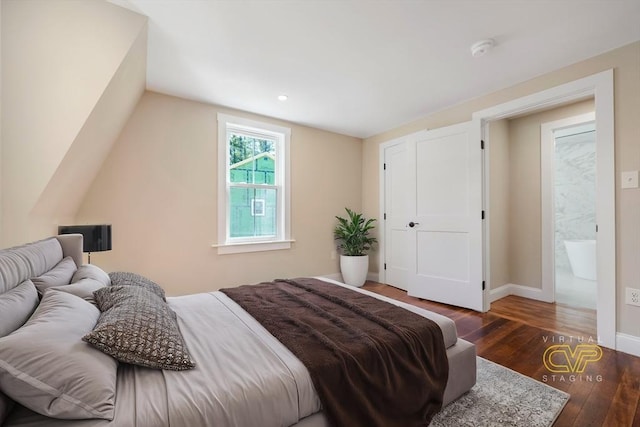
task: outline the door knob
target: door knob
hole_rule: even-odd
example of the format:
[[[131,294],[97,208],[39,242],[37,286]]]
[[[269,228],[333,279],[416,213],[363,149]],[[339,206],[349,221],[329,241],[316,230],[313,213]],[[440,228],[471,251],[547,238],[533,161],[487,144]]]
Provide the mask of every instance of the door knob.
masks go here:
[[[419,225],[419,223],[414,223],[413,221],[408,224],[409,226],[409,227],[413,228],[415,225]]]

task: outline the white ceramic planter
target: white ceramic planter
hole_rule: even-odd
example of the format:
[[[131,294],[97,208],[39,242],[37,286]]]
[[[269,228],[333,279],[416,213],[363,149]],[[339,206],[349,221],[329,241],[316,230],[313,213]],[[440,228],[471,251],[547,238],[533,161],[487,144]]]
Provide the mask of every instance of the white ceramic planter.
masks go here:
[[[365,283],[368,271],[369,258],[368,255],[360,256],[350,256],[340,255],[340,267],[344,283],[356,287],[360,287]]]

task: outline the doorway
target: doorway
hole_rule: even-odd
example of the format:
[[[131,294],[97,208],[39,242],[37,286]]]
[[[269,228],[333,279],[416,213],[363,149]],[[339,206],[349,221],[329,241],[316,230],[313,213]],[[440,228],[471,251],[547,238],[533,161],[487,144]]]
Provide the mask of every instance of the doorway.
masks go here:
[[[598,233],[597,238],[597,262],[598,286],[597,318],[598,340],[601,346],[616,348],[615,271],[616,258],[615,231],[615,186],[613,99],[613,70],[609,70],[473,113],[469,129],[469,147],[477,147],[479,154],[482,146],[482,155],[477,156],[478,164],[475,160],[468,163],[469,167],[457,168],[462,173],[467,173],[479,165],[482,169],[479,175],[472,174],[473,184],[482,183],[477,192],[475,188],[471,195],[479,199],[468,205],[473,207],[468,212],[471,221],[479,221],[483,239],[482,246],[468,250],[472,257],[481,257],[483,266],[477,289],[483,290],[472,298],[480,311],[489,311],[492,299],[513,294],[550,302],[554,301],[554,294],[549,295],[546,285],[546,278],[542,277],[543,286],[523,286],[512,284],[505,286],[498,292],[491,288],[491,209],[490,174],[493,169],[490,164],[489,155],[491,143],[486,124],[493,121],[543,110],[594,97],[598,138],[596,152],[598,167],[596,179],[598,183],[597,202]],[[384,267],[386,262],[387,229],[390,221],[385,221],[385,201],[393,195],[385,194],[386,182],[383,177],[380,181],[380,207],[381,229],[379,251],[380,261],[379,280],[383,283],[389,283]],[[384,170],[385,149],[388,144],[380,144],[380,171]],[[410,259],[411,264],[405,263],[403,267],[408,267],[412,276],[416,274],[415,263]],[[439,181],[439,185],[446,187],[448,181]],[[446,164],[449,160],[444,156],[439,159]],[[540,260],[541,250],[535,256]]]
[[[481,311],[483,297],[481,199],[482,189],[481,150],[477,135],[471,133],[471,121],[434,130],[422,131],[381,145],[381,155],[383,176],[381,190],[383,228],[380,238],[382,264],[381,281],[408,291],[407,295]]]
[[[553,234],[549,238],[544,240],[546,244],[543,248],[543,258],[548,259],[544,267],[553,270],[544,272],[544,276],[552,279],[547,285],[556,303],[595,310],[597,309],[597,274],[596,191],[597,187],[596,174],[596,142],[595,113],[588,113],[542,124],[540,142],[542,168],[550,172],[542,181],[542,198],[543,232]]]
[[[597,241],[597,316],[597,339],[600,346],[616,349],[616,271],[615,200],[614,123],[613,92],[613,71],[609,70],[474,113],[472,119],[480,121],[489,152],[485,154],[485,160],[490,159],[491,137],[488,132],[487,124],[494,121],[528,114],[590,98],[594,99],[595,122],[597,131],[596,152],[597,168],[596,175],[597,189],[596,193]],[[552,303],[555,299],[553,269],[548,268],[549,257],[542,257],[540,251],[531,255],[542,259],[542,283],[533,286],[529,285],[509,284],[498,289],[492,289],[491,258],[492,223],[490,179],[493,168],[489,160],[485,162],[485,178],[486,182],[484,198],[489,220],[485,224],[485,276],[489,282],[490,291],[485,293],[485,310],[489,310],[492,301],[507,295],[516,295]],[[551,240],[552,233],[542,233],[542,239]],[[541,168],[540,172],[541,176],[547,176],[551,171]]]

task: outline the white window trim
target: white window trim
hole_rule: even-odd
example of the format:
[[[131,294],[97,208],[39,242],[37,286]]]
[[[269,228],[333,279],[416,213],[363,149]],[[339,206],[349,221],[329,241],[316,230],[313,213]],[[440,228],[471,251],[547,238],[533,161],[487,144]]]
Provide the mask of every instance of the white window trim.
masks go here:
[[[290,145],[291,129],[289,128],[244,118],[219,113],[217,115],[218,127],[218,243],[211,246],[217,248],[218,254],[225,254],[249,252],[290,249],[292,241],[290,227]],[[282,214],[278,219],[277,228],[278,232],[276,236],[265,239],[260,238],[242,239],[229,239],[229,224],[227,220],[229,213],[229,205],[228,201],[229,195],[227,178],[229,163],[229,151],[227,145],[227,129],[229,125],[246,128],[264,134],[273,133],[273,136],[285,135],[276,157],[276,172],[282,185],[282,191],[278,191],[278,208],[283,210]]]

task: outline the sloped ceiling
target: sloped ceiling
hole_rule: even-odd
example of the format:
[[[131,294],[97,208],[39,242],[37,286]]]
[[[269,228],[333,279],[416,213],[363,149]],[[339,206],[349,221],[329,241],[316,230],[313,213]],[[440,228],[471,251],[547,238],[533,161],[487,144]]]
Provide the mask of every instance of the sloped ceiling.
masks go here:
[[[1,176],[2,212],[1,245],[8,246],[54,234],[57,226],[71,219],[101,164],[143,92],[146,84],[146,17],[100,0],[61,0],[31,1],[3,0],[2,5],[2,158]]]
[[[232,107],[358,137],[368,137],[465,100],[504,88],[640,39],[640,0],[507,0],[353,1],[291,0],[248,1],[110,0],[149,17],[149,43],[147,83],[149,89],[186,98]],[[470,45],[484,38],[494,38],[496,48],[482,58],[471,58]],[[281,93],[290,96],[286,103],[276,100]]]

